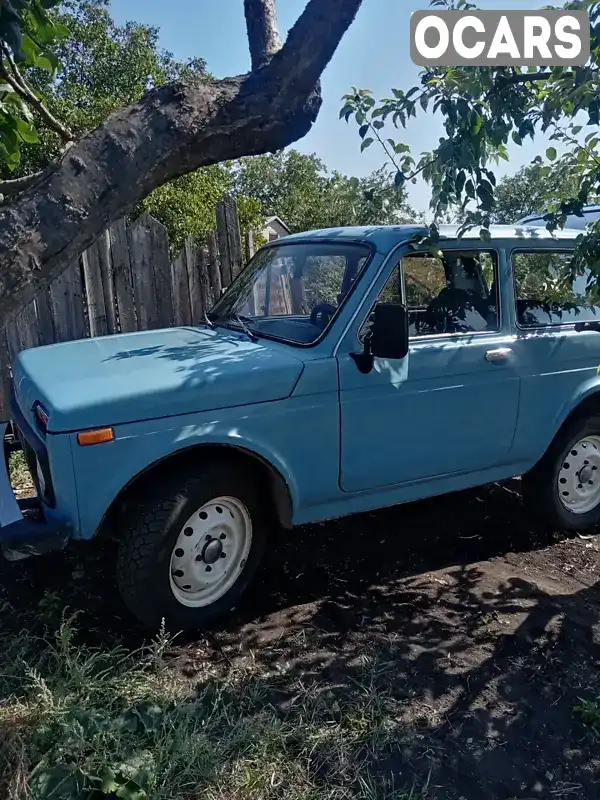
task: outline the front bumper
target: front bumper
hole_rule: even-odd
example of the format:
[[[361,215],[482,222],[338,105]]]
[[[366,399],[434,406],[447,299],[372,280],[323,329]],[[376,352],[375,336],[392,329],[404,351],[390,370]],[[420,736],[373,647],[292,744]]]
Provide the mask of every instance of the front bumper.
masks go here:
[[[3,448],[0,458],[0,546],[4,555],[10,560],[14,560],[31,555],[36,555],[64,548],[70,537],[70,527],[68,523],[48,520],[44,513],[43,505],[37,498],[19,502],[15,497],[10,481],[8,466],[8,435],[9,423],[0,423],[0,444]]]

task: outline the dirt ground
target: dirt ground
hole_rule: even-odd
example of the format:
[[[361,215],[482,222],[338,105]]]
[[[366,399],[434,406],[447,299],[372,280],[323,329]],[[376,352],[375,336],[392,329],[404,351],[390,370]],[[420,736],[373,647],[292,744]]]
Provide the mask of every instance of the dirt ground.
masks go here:
[[[284,712],[294,701],[293,686],[313,684],[330,699],[332,710],[347,695],[364,689],[364,666],[368,661],[371,692],[386,698],[388,721],[399,732],[392,744],[377,750],[370,768],[385,786],[420,786],[424,796],[447,800],[600,798],[600,536],[582,538],[543,530],[524,511],[515,482],[301,529],[274,542],[261,574],[239,611],[209,637],[177,643],[170,656],[179,670],[192,679],[208,659],[221,675],[243,663],[274,679],[268,701]],[[11,615],[38,603],[48,591],[73,608],[82,608],[87,642],[135,646],[142,638],[123,611],[110,573],[111,553],[74,549],[68,553],[15,564],[1,564],[0,595],[12,608],[0,624],[11,626]]]

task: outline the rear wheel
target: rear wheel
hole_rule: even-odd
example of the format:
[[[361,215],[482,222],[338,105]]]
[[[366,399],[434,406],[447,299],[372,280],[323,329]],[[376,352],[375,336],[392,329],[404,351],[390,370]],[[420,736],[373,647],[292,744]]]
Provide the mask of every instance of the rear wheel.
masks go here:
[[[548,450],[536,467],[522,479],[524,498],[535,512],[544,516],[548,522],[561,529],[584,530],[600,524],[600,416],[572,420],[561,430]]]
[[[157,629],[163,618],[171,631],[195,630],[205,628],[230,611],[248,587],[259,565],[265,545],[267,522],[256,488],[246,475],[228,465],[214,465],[195,475],[177,474],[166,484],[159,482],[149,484],[129,515],[129,521],[119,549],[117,574],[120,590],[127,607],[147,627]]]

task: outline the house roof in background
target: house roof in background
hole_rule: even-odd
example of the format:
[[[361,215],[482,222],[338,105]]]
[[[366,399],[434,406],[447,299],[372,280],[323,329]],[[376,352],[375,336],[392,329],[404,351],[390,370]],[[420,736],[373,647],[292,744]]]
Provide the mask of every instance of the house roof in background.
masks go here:
[[[277,223],[285,230],[289,233],[291,232],[289,227],[286,224],[280,217],[276,216],[272,216],[267,218],[265,222],[265,227],[267,227],[273,223]]]

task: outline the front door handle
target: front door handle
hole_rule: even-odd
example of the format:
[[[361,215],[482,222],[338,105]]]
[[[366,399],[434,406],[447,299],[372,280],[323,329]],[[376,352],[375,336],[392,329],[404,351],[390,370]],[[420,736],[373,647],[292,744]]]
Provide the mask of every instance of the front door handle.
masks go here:
[[[499,348],[497,349],[490,350],[485,353],[485,358],[488,362],[493,363],[497,363],[506,361],[510,357],[513,352],[511,348]]]

